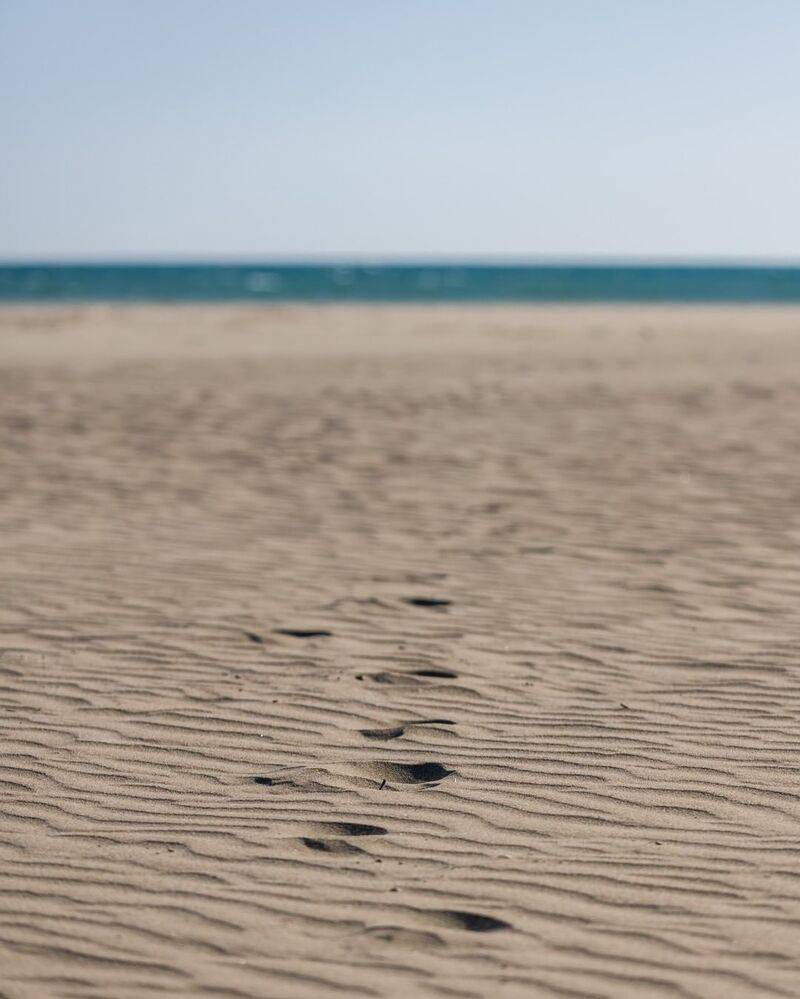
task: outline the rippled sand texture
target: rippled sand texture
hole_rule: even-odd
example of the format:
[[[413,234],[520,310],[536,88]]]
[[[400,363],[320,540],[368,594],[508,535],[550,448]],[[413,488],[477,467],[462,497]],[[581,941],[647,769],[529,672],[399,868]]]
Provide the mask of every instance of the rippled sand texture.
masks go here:
[[[3,432],[0,634],[0,995],[5,999],[189,996],[276,999],[343,997],[759,997],[800,995],[800,313],[780,310],[215,308],[7,309],[0,314],[0,408]]]

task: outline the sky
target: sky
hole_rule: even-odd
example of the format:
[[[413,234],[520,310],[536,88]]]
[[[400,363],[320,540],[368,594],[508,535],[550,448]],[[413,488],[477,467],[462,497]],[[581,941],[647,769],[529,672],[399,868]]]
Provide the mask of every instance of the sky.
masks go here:
[[[800,261],[800,2],[787,0],[0,0],[0,258],[7,260],[202,259],[711,259]]]

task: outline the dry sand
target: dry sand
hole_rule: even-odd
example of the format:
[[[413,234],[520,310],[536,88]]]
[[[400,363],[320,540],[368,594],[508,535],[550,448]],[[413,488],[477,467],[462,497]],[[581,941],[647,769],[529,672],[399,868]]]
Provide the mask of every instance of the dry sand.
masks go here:
[[[3,430],[0,703],[0,995],[3,999],[201,997],[752,997],[800,995],[800,312],[776,309],[7,308],[0,313],[0,416]]]

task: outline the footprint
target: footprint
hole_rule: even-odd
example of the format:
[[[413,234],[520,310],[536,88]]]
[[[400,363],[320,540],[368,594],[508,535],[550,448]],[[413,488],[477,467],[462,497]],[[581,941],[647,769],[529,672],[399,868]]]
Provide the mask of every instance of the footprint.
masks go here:
[[[495,917],[483,914],[457,910],[418,910],[418,914],[423,922],[428,922],[450,928],[481,933],[512,929],[511,924]]]
[[[279,768],[275,776],[259,775],[251,778],[253,783],[267,787],[297,789],[327,794],[332,793],[341,793],[344,789],[331,773],[320,768],[306,767],[287,767],[283,771]]]
[[[419,597],[409,597],[403,599],[405,603],[416,607],[434,609],[442,609],[451,605],[452,601],[448,599]]]
[[[299,629],[279,628],[273,629],[275,633],[291,637],[306,639],[321,637],[331,637],[332,631],[321,629]]]
[[[420,685],[421,681],[416,678],[456,679],[458,674],[449,670],[430,668],[423,668],[404,672],[383,671],[377,673],[363,674],[357,674],[356,679],[360,681],[368,680],[375,683],[390,685]]]
[[[285,788],[327,794],[344,793],[357,786],[382,788],[386,785],[419,785],[423,787],[433,786],[455,772],[436,762],[412,763],[398,763],[376,761],[363,763],[336,763],[325,768],[315,767],[297,767],[277,768],[273,775],[260,775],[249,778],[253,783],[278,790]]]
[[[456,772],[448,769],[438,762],[412,763],[402,763],[377,761],[360,766],[363,774],[383,783],[433,785]]]
[[[404,736],[406,729],[402,726],[393,727],[378,729],[366,729],[360,730],[360,734],[368,739],[378,741],[387,741]]]
[[[457,678],[458,674],[450,670],[431,668],[420,669],[411,671],[410,675],[424,677],[447,679],[452,679]]]
[[[360,734],[366,738],[377,741],[387,741],[403,736],[409,728],[425,725],[446,725],[451,726],[457,723],[446,719],[431,719],[429,720],[423,720],[406,722],[397,726],[382,728],[360,730]]]
[[[262,776],[257,776],[253,778],[253,782],[259,785],[268,786],[284,785],[295,786],[295,782],[287,779],[279,779]]]
[[[409,674],[384,671],[378,673],[356,674],[355,679],[359,681],[370,681],[377,684],[396,685],[413,685],[421,683]]]
[[[310,837],[300,837],[300,842],[308,849],[318,852],[336,855],[364,855],[368,852],[359,847],[340,839],[322,839]]]
[[[329,835],[340,837],[377,836],[386,835],[388,830],[382,826],[358,823],[329,821],[320,821],[307,824],[312,830],[322,836]]]

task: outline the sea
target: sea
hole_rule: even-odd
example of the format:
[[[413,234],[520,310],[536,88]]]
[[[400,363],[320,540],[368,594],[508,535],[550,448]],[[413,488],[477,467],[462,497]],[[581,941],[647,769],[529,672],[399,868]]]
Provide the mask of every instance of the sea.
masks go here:
[[[395,263],[149,263],[0,263],[0,303],[109,302],[367,302],[416,303],[453,302],[472,303],[513,302],[593,303],[800,303],[800,266],[602,264]]]

